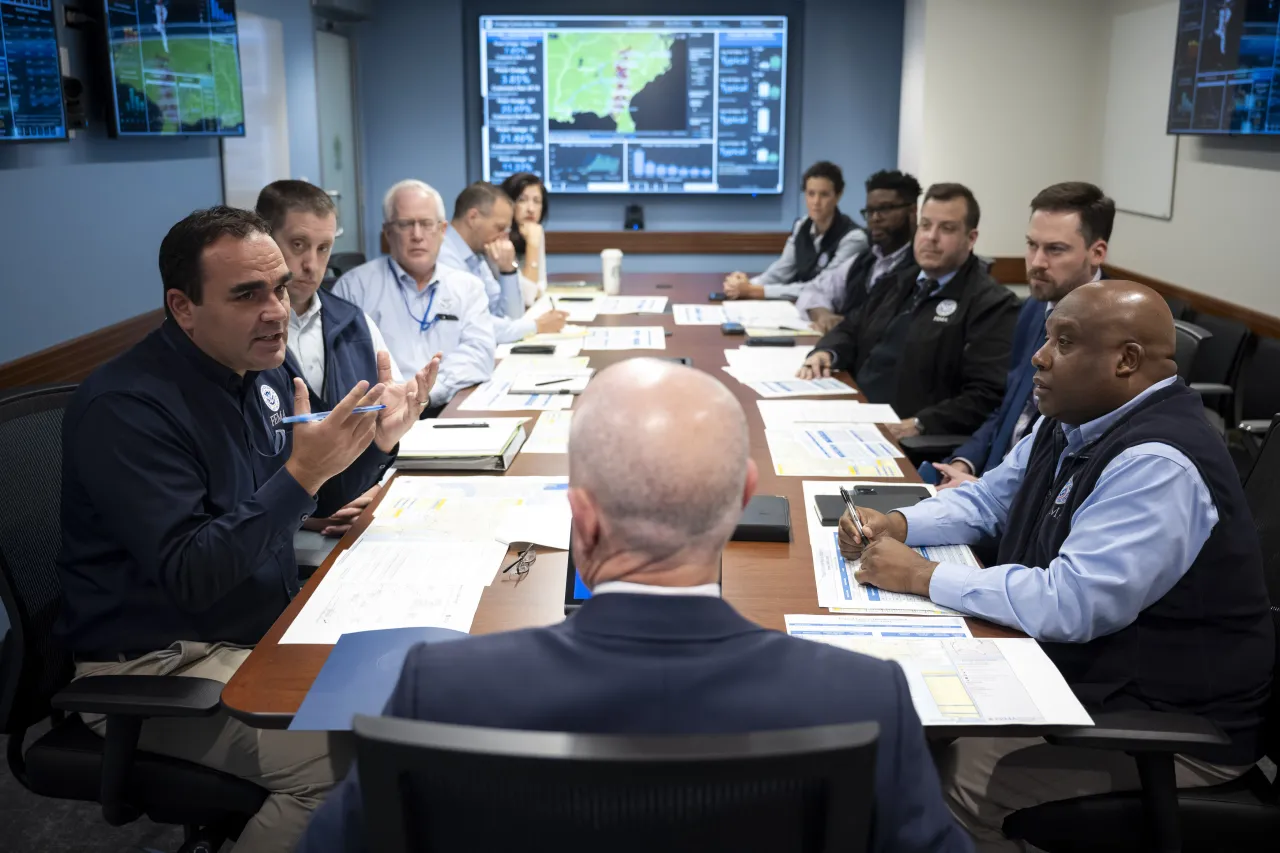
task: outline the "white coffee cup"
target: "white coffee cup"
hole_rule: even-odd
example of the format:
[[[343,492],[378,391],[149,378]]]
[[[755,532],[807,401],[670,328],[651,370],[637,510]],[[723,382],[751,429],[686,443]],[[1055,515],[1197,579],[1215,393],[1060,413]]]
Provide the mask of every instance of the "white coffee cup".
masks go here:
[[[601,253],[603,290],[608,295],[616,295],[620,293],[623,252],[618,249],[605,249]]]

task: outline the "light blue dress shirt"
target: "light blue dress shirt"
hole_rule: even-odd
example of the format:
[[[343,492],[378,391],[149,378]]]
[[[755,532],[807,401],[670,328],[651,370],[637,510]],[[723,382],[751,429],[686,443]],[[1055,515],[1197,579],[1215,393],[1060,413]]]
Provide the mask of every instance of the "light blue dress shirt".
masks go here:
[[[855,255],[838,265],[831,264],[816,277],[804,285],[796,301],[797,309],[806,314],[812,308],[825,308],[832,311],[843,301],[849,271],[859,255]],[[878,280],[889,272],[913,247],[909,242],[887,256],[878,245],[872,245],[869,250],[876,259],[866,281],[868,292]]]
[[[437,264],[430,283],[420,291],[414,279],[390,257],[381,257],[350,270],[336,282],[332,292],[362,308],[380,328],[390,353],[404,375],[411,376],[421,369],[437,351],[443,353],[439,374],[430,394],[431,405],[445,404],[459,390],[488,380],[492,375],[496,344],[483,283],[469,273]],[[455,316],[457,320],[441,320],[440,314]]]
[[[523,318],[524,308],[518,271],[508,275],[497,277],[484,257],[475,254],[451,225],[446,231],[438,258],[438,263],[471,273],[483,282],[488,302],[488,311],[492,316],[495,336],[498,343],[511,343],[536,333],[536,320]]]
[[[1012,564],[979,569],[946,562],[938,564],[930,584],[930,598],[941,605],[1020,629],[1039,641],[1084,642],[1119,631],[1169,591],[1188,570],[1218,521],[1218,512],[1198,469],[1183,453],[1164,443],[1150,442],[1127,448],[1107,463],[1093,490],[1073,514],[1071,529],[1056,558],[1043,568]],[[1039,420],[1029,436],[1022,439],[1000,465],[981,478],[900,511],[908,521],[907,545],[970,544],[1002,534],[1011,504],[1022,481],[1035,438],[1045,420]],[[1068,443],[1058,464],[1095,442],[1110,426],[1154,392],[1180,380],[1174,376],[1156,384],[1111,413],[1077,427],[1062,425]]]
[[[795,239],[806,218],[802,218],[797,220],[779,258],[760,274],[750,279],[751,284],[763,285],[766,299],[796,299],[811,280],[786,283],[796,272],[796,260]],[[854,228],[847,232],[831,252],[831,257],[825,268],[843,265],[868,247],[867,234],[861,228]],[[819,239],[815,226],[810,225],[810,234],[815,242]]]

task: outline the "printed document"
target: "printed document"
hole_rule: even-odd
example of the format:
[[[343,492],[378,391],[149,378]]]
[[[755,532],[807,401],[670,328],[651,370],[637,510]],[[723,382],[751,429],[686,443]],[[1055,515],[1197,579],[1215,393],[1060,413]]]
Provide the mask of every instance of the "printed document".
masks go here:
[[[787,300],[746,300],[727,303],[723,305],[727,321],[739,323],[748,328],[748,335],[754,331],[766,330],[770,334],[818,334],[807,318],[803,316],[793,303]]]
[[[745,379],[734,374],[731,368],[724,368],[763,398],[771,398],[809,396],[841,396],[858,394],[853,387],[831,377],[808,380],[803,380],[794,378],[765,380]]]
[[[521,355],[509,355],[496,365],[491,378],[496,379],[506,379],[513,378],[520,373],[536,371],[556,371],[567,370],[578,371],[587,368],[590,360],[587,356],[567,357],[519,354]]]
[[[639,349],[666,350],[665,329],[659,326],[645,327],[591,327],[583,344],[583,350],[626,350]]]
[[[375,512],[373,521],[364,535],[379,534],[423,537],[430,539],[492,540],[502,543],[525,542],[556,549],[568,549],[572,514],[567,499],[568,477],[466,476],[462,477],[402,476],[393,482]]]
[[[747,381],[741,377],[753,379],[790,379],[795,378],[804,361],[806,353],[803,348],[787,347],[742,347],[724,350],[725,358],[732,374],[741,381]]]
[[[673,304],[671,308],[676,325],[711,325],[718,326],[728,321],[723,306],[717,305]]]
[[[552,310],[557,310],[567,314],[566,323],[591,323],[597,318],[598,310],[598,297],[593,297],[585,301],[566,301],[545,295],[535,302],[525,313],[524,318],[535,318],[547,313]]]
[[[529,358],[549,358],[566,359],[578,356],[582,348],[582,335],[570,340],[539,341],[532,339],[528,339],[519,342],[496,345],[495,359],[502,361],[512,357]],[[512,351],[513,347],[532,343],[549,343],[555,346],[555,355],[538,355],[518,354],[513,356]]]
[[[757,405],[766,427],[772,429],[784,429],[800,424],[834,424],[845,425],[863,423],[898,423],[900,419],[891,406],[884,404],[870,404],[853,401],[824,401],[758,400]]]
[[[553,409],[565,409],[571,407],[574,395],[544,394],[510,394],[515,376],[502,379],[493,379],[476,387],[471,393],[458,407],[458,411],[533,411]]]
[[[664,296],[658,297],[624,296],[606,296],[596,300],[597,313],[601,315],[652,314],[662,314],[665,310],[668,298]]]
[[[573,413],[569,411],[548,411],[540,414],[532,432],[521,449],[520,453],[551,454],[567,454]]]
[[[895,457],[901,457],[901,453],[884,441],[868,443],[847,439],[841,442],[838,449],[823,441],[812,438],[811,433],[831,433],[835,430],[804,430],[793,428],[766,428],[765,433],[775,474],[781,476],[865,477],[898,478],[904,475]]]
[[[964,619],[960,617],[928,616],[826,615],[789,614],[784,617],[787,634],[839,645],[838,638],[924,638],[941,639],[952,638],[971,639],[972,635]]]

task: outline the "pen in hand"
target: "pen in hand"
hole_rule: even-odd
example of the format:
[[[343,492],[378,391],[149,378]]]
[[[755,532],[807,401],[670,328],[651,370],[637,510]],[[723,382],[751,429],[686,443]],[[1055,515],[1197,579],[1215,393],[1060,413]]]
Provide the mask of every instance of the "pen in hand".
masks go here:
[[[324,420],[333,411],[327,411],[315,413],[289,416],[282,419],[281,424],[309,423],[318,422]],[[359,406],[352,409],[352,414],[363,414],[387,409],[385,404],[378,404],[369,406]]]
[[[842,486],[840,489],[841,496],[851,517],[856,530],[864,545],[869,544],[870,538],[862,524],[854,501],[851,493]]]

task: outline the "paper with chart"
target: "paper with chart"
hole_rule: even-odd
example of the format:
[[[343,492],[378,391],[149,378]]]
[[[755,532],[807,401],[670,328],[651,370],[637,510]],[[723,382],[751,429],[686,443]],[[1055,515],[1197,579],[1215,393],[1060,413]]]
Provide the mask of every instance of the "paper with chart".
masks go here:
[[[866,457],[875,458],[891,457],[903,459],[904,455],[874,424],[852,424],[843,426],[820,424],[798,424],[793,427],[795,439],[801,442],[812,458],[822,460]]]
[[[845,560],[838,548],[838,526],[822,527],[814,509],[816,496],[820,494],[838,494],[841,486],[851,490],[866,483],[805,481],[802,483],[819,606],[857,613],[922,615],[962,615],[951,609],[941,606],[922,596],[887,591],[859,583],[855,578],[858,562]],[[952,561],[974,566],[979,565],[967,546],[956,546]]]
[[[660,326],[645,326],[643,327],[591,327],[583,344],[583,350],[626,350],[641,349],[666,350],[665,329]]]
[[[364,537],[344,552],[328,571],[282,637],[281,644],[334,644],[343,633],[390,628],[417,627],[439,627],[468,632],[486,584],[467,575],[493,577],[507,551],[507,546],[492,539],[485,541],[437,540],[366,541]]]
[[[662,314],[665,310],[668,298],[664,296],[658,297],[626,296],[605,296],[597,300],[596,307],[598,315],[655,314]]]
[[[471,393],[458,407],[458,411],[534,411],[569,408],[574,400],[573,395],[544,394],[512,394],[511,390],[515,377],[492,379],[476,387]]]
[[[568,549],[571,515],[567,497],[568,477],[469,476],[465,477],[414,476],[397,478],[375,511],[374,518],[365,534],[443,539],[488,540],[504,543],[527,542],[550,548]]]
[[[680,304],[672,304],[672,313],[676,325],[709,325],[718,326],[728,321],[723,306],[718,305]]]
[[[567,454],[573,413],[569,411],[548,411],[540,414],[532,432],[521,449],[521,453],[550,454]]]
[[[902,454],[881,438],[878,442],[863,443],[852,440],[842,441],[838,451],[825,441],[813,437],[835,432],[819,429],[804,430],[794,425],[789,428],[766,428],[765,433],[775,474],[785,476],[859,477],[898,478],[904,475],[896,458]]]
[[[513,357],[526,358],[551,358],[564,359],[577,357],[582,350],[582,335],[572,339],[561,339],[550,341],[537,341],[533,339],[527,339],[519,342],[496,345],[495,358],[501,362]],[[512,347],[527,345],[532,343],[542,343],[554,345],[555,349],[554,355],[512,354]]]
[[[834,378],[827,377],[808,380],[797,379],[741,380],[744,384],[764,398],[775,398],[809,396],[852,396],[857,394],[854,388]]]
[[[563,297],[559,298],[551,296],[543,295],[526,311],[525,318],[535,318],[554,310],[560,311],[567,314],[566,323],[591,323],[597,318],[598,310],[598,297],[571,297],[566,301]]]
[[[898,663],[904,672],[916,712],[924,726],[1093,725],[1092,720],[1054,665],[1034,639],[918,638],[880,638],[832,635],[811,635],[810,639]]]
[[[875,638],[886,639],[909,638],[943,639],[950,638],[973,638],[964,617],[931,616],[871,615],[867,614],[849,615],[829,615],[789,614],[784,616],[787,634],[793,636],[836,644],[843,638]]]
[[[757,405],[767,429],[783,429],[793,427],[798,424],[835,424],[844,425],[868,423],[898,423],[900,419],[891,406],[884,404],[870,404],[850,401],[758,400]]]
[[[726,319],[731,322],[736,322],[746,327],[748,335],[756,336],[781,335],[818,335],[817,330],[812,327],[808,319],[789,300],[745,300],[731,302],[724,305]]]

